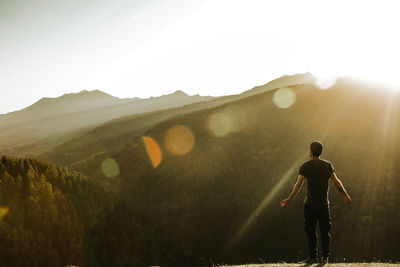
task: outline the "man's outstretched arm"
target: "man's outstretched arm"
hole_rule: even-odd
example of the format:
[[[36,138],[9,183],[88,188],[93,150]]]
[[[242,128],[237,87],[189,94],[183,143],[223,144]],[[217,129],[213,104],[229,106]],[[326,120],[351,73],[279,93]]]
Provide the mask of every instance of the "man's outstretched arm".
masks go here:
[[[284,207],[288,206],[290,202],[297,194],[301,188],[305,179],[306,178],[302,175],[299,175],[298,178],[297,182],[295,184],[291,193],[288,198],[285,199],[280,202],[281,206]]]
[[[351,199],[347,192],[342,183],[336,175],[335,172],[333,172],[330,178],[339,191],[339,192],[343,194],[345,203],[348,204],[350,204],[351,203]]]

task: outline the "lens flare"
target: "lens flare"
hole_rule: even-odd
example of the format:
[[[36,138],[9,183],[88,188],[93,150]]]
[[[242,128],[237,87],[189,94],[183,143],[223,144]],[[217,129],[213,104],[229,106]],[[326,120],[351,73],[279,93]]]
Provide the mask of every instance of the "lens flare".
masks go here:
[[[245,112],[240,107],[236,106],[228,106],[223,110],[219,112],[212,113],[206,120],[206,129],[209,134],[214,137],[224,137],[232,133],[240,131],[244,129],[246,122],[247,117]]]
[[[0,219],[1,219],[9,212],[9,208],[7,207],[0,207]]]
[[[282,87],[284,88],[281,88],[276,91],[275,92],[273,96],[273,103],[279,108],[285,109],[288,108],[293,105],[296,101],[296,94],[291,88],[287,87]]]
[[[147,153],[151,161],[153,168],[155,168],[159,166],[162,160],[162,152],[157,142],[152,138],[147,136],[143,136],[143,141],[145,145]]]
[[[119,174],[119,165],[116,160],[115,160],[112,158],[106,158],[102,163],[101,168],[104,175],[109,178],[113,178]]]
[[[222,113],[214,113],[210,115],[206,121],[206,128],[208,132],[211,136],[218,137],[223,137],[227,135],[230,131],[229,126],[229,118]]]
[[[164,142],[167,149],[171,154],[181,156],[181,155],[185,155],[187,153],[193,148],[195,139],[190,129],[185,126],[181,125],[177,125],[169,129],[166,133]]]
[[[247,120],[247,115],[246,113],[240,106],[236,105],[230,105],[223,110],[223,114],[225,114],[225,116],[229,118],[227,121],[228,122],[228,126],[231,132],[237,132],[241,131],[245,128]]]

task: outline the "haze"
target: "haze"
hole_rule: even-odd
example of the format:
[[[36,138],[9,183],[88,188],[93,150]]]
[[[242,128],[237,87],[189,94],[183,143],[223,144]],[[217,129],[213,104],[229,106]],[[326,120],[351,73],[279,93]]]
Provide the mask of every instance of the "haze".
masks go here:
[[[0,113],[6,113],[26,107],[44,96],[55,97],[66,93],[97,89],[119,97],[145,97],[163,95],[180,89],[188,94],[223,95],[238,93],[269,81],[283,75],[310,71],[318,76],[329,77],[341,75],[357,76],[392,85],[400,85],[400,79],[396,66],[400,59],[400,38],[396,31],[400,23],[396,1],[197,1],[136,1],[116,0],[112,1],[44,0],[31,1],[25,0],[13,1],[1,0],[0,8]]]

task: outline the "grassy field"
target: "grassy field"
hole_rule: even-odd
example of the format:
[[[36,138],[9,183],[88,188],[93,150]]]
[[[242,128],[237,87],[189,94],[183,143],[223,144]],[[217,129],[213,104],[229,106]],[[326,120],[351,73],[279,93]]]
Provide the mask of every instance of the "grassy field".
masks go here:
[[[223,267],[304,267],[308,266],[312,267],[317,266],[336,267],[385,267],[396,266],[400,266],[400,263],[329,263],[325,265],[317,264],[308,265],[304,264],[294,263],[272,263],[268,264],[258,264],[238,265],[232,266],[224,265],[220,266]]]

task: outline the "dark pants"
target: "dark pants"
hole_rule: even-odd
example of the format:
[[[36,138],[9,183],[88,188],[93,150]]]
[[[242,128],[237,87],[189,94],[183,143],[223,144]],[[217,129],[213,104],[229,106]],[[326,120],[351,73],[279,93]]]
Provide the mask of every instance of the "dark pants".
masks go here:
[[[310,207],[305,205],[304,208],[304,212],[305,224],[304,229],[308,237],[309,252],[311,258],[315,258],[317,254],[317,245],[316,226],[317,220],[319,223],[319,227],[322,246],[322,257],[328,257],[330,253],[330,234],[329,232],[331,228],[331,223],[329,211],[329,207],[317,208]]]

